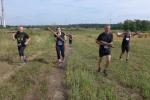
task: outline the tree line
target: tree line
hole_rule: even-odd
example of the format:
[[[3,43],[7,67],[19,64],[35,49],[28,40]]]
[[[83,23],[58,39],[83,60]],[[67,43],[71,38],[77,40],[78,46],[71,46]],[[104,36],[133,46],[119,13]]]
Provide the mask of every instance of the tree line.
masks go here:
[[[124,30],[137,31],[150,31],[150,21],[148,20],[125,20],[123,23],[111,24],[112,29]],[[95,29],[103,28],[105,24],[71,24],[67,25],[27,25],[23,27],[30,28],[41,28],[46,29],[48,27],[55,27],[59,26],[65,28],[97,28]],[[19,26],[13,26],[7,25],[7,28],[16,28]],[[1,26],[0,26],[1,29],[3,27]]]
[[[150,21],[146,20],[126,20],[125,22],[124,20],[123,26],[124,30],[127,30],[128,29],[132,31],[149,31],[150,29]]]

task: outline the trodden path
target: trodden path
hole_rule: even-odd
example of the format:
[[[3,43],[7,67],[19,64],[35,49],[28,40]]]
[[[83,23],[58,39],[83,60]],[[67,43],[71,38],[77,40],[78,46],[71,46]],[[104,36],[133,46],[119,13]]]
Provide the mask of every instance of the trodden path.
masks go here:
[[[65,70],[67,66],[67,62],[68,56],[69,56],[71,52],[71,49],[68,45],[66,48],[66,55],[64,63],[60,65],[58,65],[55,67],[53,67],[51,75],[49,79],[48,94],[49,92],[48,97],[47,99],[50,100],[66,100],[68,99],[67,96],[68,98],[67,93],[67,89],[66,89],[64,84],[65,74]]]
[[[0,73],[0,84],[3,84],[1,83],[7,80],[13,75],[20,69],[24,66],[22,65],[18,65],[19,63],[17,65],[13,64],[9,64],[6,62],[1,62],[0,60],[0,68],[4,70],[1,70]],[[28,57],[27,60],[29,61],[33,60],[38,56],[39,56],[44,52],[39,52],[35,54]],[[12,67],[13,65],[14,69]],[[6,70],[7,68],[7,72]]]
[[[48,77],[48,90],[46,96],[46,100],[68,100],[67,90],[64,84],[65,80],[65,70],[67,66],[67,61],[68,57],[71,52],[71,48],[67,46],[66,47],[66,53],[65,51],[66,55],[65,60],[63,64],[55,64],[55,66],[51,68],[51,72],[49,76]],[[34,88],[25,96],[24,100],[37,100],[40,98],[35,94],[38,94],[36,90],[38,89],[36,87]]]

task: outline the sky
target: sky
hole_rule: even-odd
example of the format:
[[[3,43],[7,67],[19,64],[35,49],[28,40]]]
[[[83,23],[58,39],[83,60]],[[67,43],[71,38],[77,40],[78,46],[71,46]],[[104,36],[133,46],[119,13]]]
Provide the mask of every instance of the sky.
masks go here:
[[[122,22],[127,19],[141,19],[150,20],[150,0],[4,0],[5,14],[6,24],[9,25],[47,25],[64,24],[68,24],[97,23],[117,23]]]

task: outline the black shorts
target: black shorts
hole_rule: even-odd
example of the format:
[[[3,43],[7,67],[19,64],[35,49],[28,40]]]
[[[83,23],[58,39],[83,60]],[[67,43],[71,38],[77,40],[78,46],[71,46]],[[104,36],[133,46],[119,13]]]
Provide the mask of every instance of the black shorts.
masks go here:
[[[101,57],[111,55],[111,50],[107,50],[99,49],[99,57]]]
[[[130,46],[122,46],[122,53],[127,52],[127,54],[130,50]]]

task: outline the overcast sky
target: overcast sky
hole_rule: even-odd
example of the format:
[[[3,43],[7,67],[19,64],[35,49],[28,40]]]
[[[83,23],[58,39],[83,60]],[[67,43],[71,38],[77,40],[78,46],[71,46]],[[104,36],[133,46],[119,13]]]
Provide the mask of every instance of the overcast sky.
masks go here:
[[[110,23],[110,18],[112,23],[116,23],[121,22],[126,19],[146,19],[150,20],[150,0],[4,0],[5,12],[6,22],[7,24],[16,25],[32,25],[59,24],[65,24],[86,23]]]

